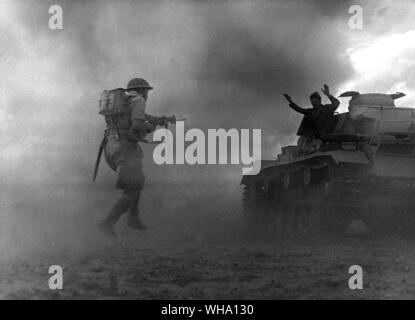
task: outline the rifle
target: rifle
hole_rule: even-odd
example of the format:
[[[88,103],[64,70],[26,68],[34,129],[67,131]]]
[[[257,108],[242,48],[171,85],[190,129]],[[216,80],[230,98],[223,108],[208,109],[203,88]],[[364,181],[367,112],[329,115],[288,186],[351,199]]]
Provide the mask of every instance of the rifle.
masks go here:
[[[169,117],[165,116],[157,117],[145,114],[145,120],[151,123],[155,126],[160,126],[166,128],[167,128],[169,123],[174,124],[178,121],[185,121],[186,119],[187,118],[182,118],[178,119],[177,120],[175,116],[171,116]]]
[[[169,123],[174,124],[178,121],[186,121],[186,118],[182,118],[176,119],[176,117],[174,116],[166,117],[168,116],[157,117],[149,115],[146,114],[146,120],[155,126],[159,126],[163,127],[167,129]],[[162,142],[156,141],[149,141],[145,139],[142,139],[139,141],[144,143],[151,144],[159,144]]]
[[[97,156],[94,169],[92,181],[95,182],[95,180],[97,176],[99,166],[101,157],[102,155],[103,150],[107,142],[107,133],[105,130],[104,135],[104,136],[100,144],[100,145]]]

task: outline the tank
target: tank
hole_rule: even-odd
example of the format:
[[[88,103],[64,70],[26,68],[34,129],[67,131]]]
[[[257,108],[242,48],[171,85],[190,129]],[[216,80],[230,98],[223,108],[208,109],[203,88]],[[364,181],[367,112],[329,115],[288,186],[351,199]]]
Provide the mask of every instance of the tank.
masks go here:
[[[256,175],[244,175],[241,182],[244,188],[243,201],[243,214],[248,224],[257,230],[266,227],[283,233],[312,235],[322,233],[342,234],[354,219],[362,221],[374,232],[384,234],[415,234],[415,109],[396,107],[394,101],[405,94],[362,94],[353,91],[344,93],[340,97],[350,97],[348,112],[335,115],[336,123],[334,132],[323,136],[318,140],[300,137],[296,145],[285,146],[275,160],[261,160],[261,172]],[[303,119],[299,132],[307,121]]]

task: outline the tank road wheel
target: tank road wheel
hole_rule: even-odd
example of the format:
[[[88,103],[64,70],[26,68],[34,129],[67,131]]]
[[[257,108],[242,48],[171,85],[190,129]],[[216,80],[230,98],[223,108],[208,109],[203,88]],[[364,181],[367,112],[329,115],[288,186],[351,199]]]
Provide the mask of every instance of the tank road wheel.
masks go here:
[[[309,167],[304,167],[303,172],[303,183],[305,186],[309,186],[310,185],[312,180],[311,175],[312,175],[311,168]]]
[[[322,184],[327,183],[330,181],[330,168],[327,166],[322,167],[318,168],[313,168],[306,166],[301,169],[302,175],[302,183],[305,187],[314,186]]]
[[[283,177],[283,184],[285,190],[286,188],[286,190],[290,188],[291,184],[291,175],[289,171],[285,171],[287,172],[284,172]]]
[[[300,170],[296,170],[292,171],[288,171],[284,172],[283,177],[283,186],[285,190],[292,189],[294,189],[302,185],[302,179],[303,181],[302,175],[302,171]]]

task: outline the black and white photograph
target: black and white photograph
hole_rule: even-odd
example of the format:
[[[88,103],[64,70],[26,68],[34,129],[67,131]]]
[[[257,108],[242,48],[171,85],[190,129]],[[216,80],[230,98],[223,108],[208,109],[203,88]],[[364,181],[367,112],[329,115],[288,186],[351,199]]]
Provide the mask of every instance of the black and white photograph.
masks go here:
[[[0,300],[133,300],[139,307],[157,301],[146,319],[230,318],[259,316],[264,300],[411,300],[415,298],[415,0],[221,0],[0,0]]]

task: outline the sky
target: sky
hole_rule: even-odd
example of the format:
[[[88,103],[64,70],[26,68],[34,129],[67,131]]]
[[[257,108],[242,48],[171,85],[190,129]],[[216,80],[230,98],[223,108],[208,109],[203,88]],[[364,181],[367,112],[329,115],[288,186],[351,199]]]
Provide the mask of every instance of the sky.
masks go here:
[[[187,116],[186,128],[262,128],[263,158],[276,156],[282,146],[296,142],[295,132],[302,118],[288,107],[281,94],[286,91],[301,105],[308,107],[308,96],[327,83],[335,95],[348,90],[364,92],[405,92],[408,96],[397,101],[399,106],[415,107],[415,19],[415,2],[409,0],[349,1],[248,1],[93,1],[0,0],[0,173],[4,184],[84,184],[89,182],[97,150],[104,128],[103,119],[97,114],[100,91],[123,86],[133,77],[145,77],[155,88],[149,98],[147,112],[151,114]],[[157,168],[151,161],[152,147],[144,146],[147,170],[154,179],[180,179],[185,171],[188,179],[212,177],[212,167],[187,169]],[[63,30],[49,30],[49,6],[59,3],[63,10]],[[351,16],[348,10],[353,3],[363,7],[363,30],[351,30],[348,23]],[[112,185],[114,177],[106,166],[102,163],[100,184]],[[220,177],[239,175],[240,169],[222,171]],[[342,100],[341,111],[347,107],[347,101]]]

